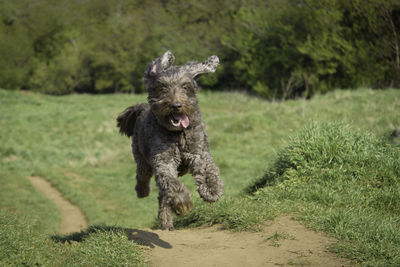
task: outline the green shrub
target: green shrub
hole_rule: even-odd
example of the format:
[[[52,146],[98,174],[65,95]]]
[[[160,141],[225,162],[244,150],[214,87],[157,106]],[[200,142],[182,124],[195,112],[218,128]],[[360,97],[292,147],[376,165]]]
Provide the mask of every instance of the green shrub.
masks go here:
[[[372,87],[377,89],[400,85],[400,3],[396,0],[347,1],[341,0],[306,0],[302,1],[280,0],[256,1],[252,0],[218,1],[201,0],[179,1],[133,1],[111,0],[106,2],[73,0],[69,1],[54,0],[47,3],[38,1],[32,6],[23,1],[0,1],[0,87],[11,89],[30,89],[53,94],[63,94],[71,92],[107,93],[114,92],[143,92],[142,74],[148,63],[166,50],[172,50],[179,64],[192,60],[201,60],[215,53],[221,57],[221,65],[216,74],[200,79],[200,83],[208,88],[247,90],[269,99],[284,99],[310,96],[339,88]]]
[[[35,90],[44,93],[61,95],[59,94],[68,94],[79,90],[83,88],[89,88],[91,84],[91,79],[89,71],[84,64],[83,52],[78,43],[70,44],[66,45],[59,55],[58,55],[51,61],[47,63],[42,61],[38,65],[34,74],[30,80],[30,86]]]

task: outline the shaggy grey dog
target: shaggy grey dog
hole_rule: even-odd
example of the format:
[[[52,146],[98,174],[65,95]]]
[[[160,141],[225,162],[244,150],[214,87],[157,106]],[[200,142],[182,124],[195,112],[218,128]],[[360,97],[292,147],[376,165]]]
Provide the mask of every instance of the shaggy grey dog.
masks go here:
[[[156,184],[159,189],[159,208],[158,217],[161,229],[173,230],[173,213],[184,216],[192,207],[192,203],[189,190],[178,178],[188,172],[192,174],[197,186],[197,190],[202,199],[208,202],[215,202],[223,195],[223,182],[220,178],[219,169],[215,164],[210,153],[209,142],[199,108],[196,94],[198,87],[194,78],[201,74],[214,72],[219,63],[218,56],[211,56],[201,63],[195,62],[189,62],[181,66],[172,66],[175,58],[171,52],[167,51],[160,57],[151,62],[144,74],[144,80],[148,93],[148,103],[142,103],[129,107],[119,115],[117,119],[121,134],[132,136],[132,150],[137,166],[136,176],[137,182],[135,189],[139,198],[147,197],[150,192],[150,178],[155,174]]]

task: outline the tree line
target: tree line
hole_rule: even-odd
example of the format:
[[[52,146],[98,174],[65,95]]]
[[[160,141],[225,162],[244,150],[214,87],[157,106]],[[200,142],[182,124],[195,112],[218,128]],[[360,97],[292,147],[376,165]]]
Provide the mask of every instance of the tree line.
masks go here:
[[[283,99],[299,97],[309,97],[318,92],[322,93],[337,88],[371,87],[376,88],[400,87],[400,0],[234,0],[169,0],[14,0],[0,1],[0,87],[8,89],[22,89],[54,94],[66,94],[74,92],[97,93],[130,92],[138,93],[144,90],[141,80],[143,72],[149,62],[167,50],[172,50],[178,64],[191,60],[202,60],[213,54],[219,55],[222,64],[216,74],[203,77],[200,81],[202,87],[220,90],[245,90],[270,99]]]

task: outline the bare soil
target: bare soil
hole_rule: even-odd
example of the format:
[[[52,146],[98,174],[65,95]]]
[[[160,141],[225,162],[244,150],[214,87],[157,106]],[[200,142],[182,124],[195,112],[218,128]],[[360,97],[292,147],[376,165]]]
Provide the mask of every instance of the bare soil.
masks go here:
[[[58,230],[59,234],[65,234],[82,231],[86,229],[88,225],[86,219],[84,215],[78,207],[74,205],[63,197],[61,193],[48,182],[48,181],[41,177],[35,176],[27,177],[35,187],[39,191],[44,194],[47,198],[53,202],[60,211],[60,215],[62,219]]]
[[[293,219],[289,216],[281,216],[272,221],[266,223],[262,232],[234,232],[223,230],[218,226],[193,229],[170,231],[152,230],[153,235],[147,236],[157,240],[149,251],[151,258],[151,266],[157,267],[170,266],[178,267],[182,266],[189,267],[216,266],[220,267],[269,266],[351,266],[350,262],[329,252],[327,248],[336,241],[322,234],[309,229]]]
[[[140,230],[130,229],[126,230],[128,238],[148,248],[148,253],[150,257],[152,267],[166,267],[170,266],[179,267],[207,267],[216,266],[220,267],[267,266],[348,266],[352,265],[350,261],[343,259],[328,251],[328,247],[333,244],[336,240],[309,229],[287,215],[278,217],[273,221],[267,221],[261,232],[234,232],[223,230],[220,226],[204,227],[191,229],[168,231],[145,229]],[[59,229],[59,234],[64,234],[81,231],[87,229],[87,222],[81,210],[64,198],[60,192],[47,181],[40,177],[34,176],[28,178],[36,188],[55,204],[60,211],[62,219]]]

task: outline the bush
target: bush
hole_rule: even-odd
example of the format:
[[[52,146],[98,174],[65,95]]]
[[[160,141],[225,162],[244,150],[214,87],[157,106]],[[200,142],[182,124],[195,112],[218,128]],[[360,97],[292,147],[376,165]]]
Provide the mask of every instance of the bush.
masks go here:
[[[72,43],[65,46],[61,53],[55,57],[49,62],[40,62],[37,67],[35,72],[30,80],[30,87],[36,91],[51,94],[67,94],[75,91],[84,91],[91,86],[91,79],[89,71],[84,64],[83,52],[77,43]]]

